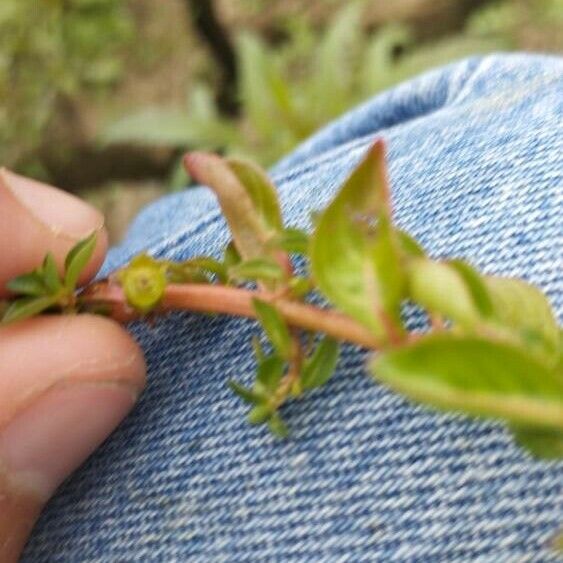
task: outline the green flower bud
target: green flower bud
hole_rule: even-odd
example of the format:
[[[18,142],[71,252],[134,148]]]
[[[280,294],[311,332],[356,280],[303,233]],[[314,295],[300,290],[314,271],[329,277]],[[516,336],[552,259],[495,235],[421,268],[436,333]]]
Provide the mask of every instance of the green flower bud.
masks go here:
[[[119,279],[126,296],[128,303],[137,310],[143,313],[147,313],[157,305],[163,297],[167,282],[166,275],[166,266],[160,263],[148,255],[144,254],[134,258],[128,266],[119,273]]]

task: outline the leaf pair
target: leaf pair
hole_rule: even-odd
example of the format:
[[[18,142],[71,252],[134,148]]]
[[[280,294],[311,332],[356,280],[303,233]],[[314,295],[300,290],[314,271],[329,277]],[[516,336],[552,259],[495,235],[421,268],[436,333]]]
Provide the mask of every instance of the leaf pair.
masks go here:
[[[308,390],[324,385],[330,378],[335,370],[339,355],[339,346],[336,341],[328,337],[323,337],[313,352],[304,362],[300,368],[299,389]],[[296,353],[296,344],[292,338],[285,322],[275,307],[263,301],[256,299],[253,302],[257,317],[277,354],[287,361],[291,361]]]
[[[533,453],[545,457],[557,457],[563,449],[563,374],[559,364],[561,356],[558,325],[545,296],[536,288],[520,280],[481,275],[466,263],[459,261],[438,262],[423,258],[410,260],[408,277],[410,298],[433,313],[441,315],[454,322],[455,332],[425,336],[416,343],[382,353],[373,366],[374,374],[395,389],[419,401],[441,408],[455,410],[478,416],[507,421],[518,441]]]
[[[274,306],[261,300],[255,299],[253,305],[257,316],[273,348],[273,354],[265,355],[260,345],[255,343],[255,353],[257,360],[257,375],[252,388],[246,388],[231,380],[230,385],[234,392],[253,407],[248,415],[249,421],[254,424],[268,423],[269,428],[276,435],[282,437],[287,436],[287,429],[277,410],[285,401],[291,392],[296,396],[303,391],[322,386],[327,382],[335,370],[339,353],[338,343],[328,338],[322,339],[312,354],[301,364],[300,345],[292,336],[283,318]],[[291,370],[299,378],[295,379],[288,378]]]
[[[64,275],[61,279],[53,254],[48,253],[40,267],[31,272],[18,276],[7,283],[7,288],[18,297],[7,306],[2,317],[2,323],[6,324],[32,317],[41,313],[55,306],[63,308],[72,308],[74,304],[74,294],[80,275],[92,257],[96,244],[96,235],[94,233],[85,239],[77,243],[69,252],[66,257],[64,267]]]

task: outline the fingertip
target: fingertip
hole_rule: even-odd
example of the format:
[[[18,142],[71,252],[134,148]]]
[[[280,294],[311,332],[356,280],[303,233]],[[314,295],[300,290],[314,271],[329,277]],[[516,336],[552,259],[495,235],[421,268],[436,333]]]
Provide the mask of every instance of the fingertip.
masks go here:
[[[108,236],[105,228],[103,215],[93,207],[74,196],[56,188],[15,174],[5,169],[0,169],[0,296],[8,294],[4,285],[11,279],[23,273],[28,272],[39,266],[48,252],[52,253],[61,271],[67,254],[76,243],[93,233],[97,233],[97,243],[94,254],[79,280],[81,284],[87,283],[96,273],[103,263],[108,245]]]

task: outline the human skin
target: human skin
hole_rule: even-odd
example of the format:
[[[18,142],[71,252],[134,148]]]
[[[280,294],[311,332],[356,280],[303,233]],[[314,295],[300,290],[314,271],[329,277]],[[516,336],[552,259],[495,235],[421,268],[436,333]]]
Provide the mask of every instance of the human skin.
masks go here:
[[[115,321],[87,315],[36,318],[0,328],[0,561],[7,563],[17,561],[41,509],[59,486],[109,435],[133,407],[145,384],[145,364],[141,350],[128,334]],[[97,248],[80,281],[87,284],[102,264],[107,248],[107,237],[102,217],[97,211],[73,196],[46,185],[29,180],[5,170],[0,170],[0,297],[7,297],[6,283],[12,278],[37,266],[48,251],[52,252],[60,267],[68,250],[79,240],[95,231],[97,235]]]

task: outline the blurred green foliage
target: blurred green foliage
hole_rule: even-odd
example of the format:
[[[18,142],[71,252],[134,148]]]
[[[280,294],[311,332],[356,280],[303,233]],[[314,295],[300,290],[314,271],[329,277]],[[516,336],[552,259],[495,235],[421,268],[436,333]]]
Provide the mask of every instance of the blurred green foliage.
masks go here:
[[[468,55],[507,47],[506,39],[493,33],[469,32],[416,47],[415,36],[408,27],[398,24],[384,26],[372,34],[360,32],[363,2],[352,2],[335,14],[330,25],[320,35],[308,21],[297,18],[291,19],[286,26],[287,39],[280,45],[270,46],[256,34],[248,31],[238,34],[236,45],[240,74],[239,97],[242,104],[242,117],[237,123],[221,117],[214,104],[212,90],[202,82],[191,92],[187,108],[173,109],[150,107],[111,123],[102,134],[105,142],[128,142],[179,147],[197,147],[251,156],[267,166],[321,126],[365,98],[425,69]]]
[[[373,7],[374,0],[325,0],[322,22],[294,10],[286,16],[268,16],[267,10],[276,4],[271,0],[242,0],[230,8],[241,20],[260,15],[276,30],[267,40],[256,31],[236,32],[235,40],[240,72],[238,96],[241,102],[241,116],[237,119],[223,117],[216,104],[211,65],[194,66],[195,52],[188,53],[186,76],[199,72],[200,79],[191,79],[185,107],[167,108],[161,103],[115,119],[115,112],[129,105],[129,90],[111,89],[125,77],[136,79],[134,61],[142,66],[149,63],[173,67],[169,55],[162,54],[163,39],[142,27],[164,12],[161,4],[138,0],[0,0],[0,162],[34,175],[43,173],[37,167],[38,147],[55,147],[72,164],[73,131],[62,134],[48,124],[61,124],[61,100],[71,100],[80,117],[91,112],[96,123],[110,118],[100,137],[107,144],[122,142],[175,149],[200,148],[249,156],[267,166],[327,122],[364,99],[423,70],[472,54],[523,47],[530,36],[539,50],[545,48],[541,40],[544,28],[552,38],[563,20],[563,0],[503,0],[490,2],[472,13],[464,29],[445,38],[421,42],[416,30],[397,22],[367,30],[362,24],[362,8]],[[150,94],[152,85],[140,85],[138,99],[165,99]],[[184,186],[187,179],[178,165],[171,181],[175,186]],[[179,39],[171,32],[169,48],[178,51]],[[117,92],[114,100],[91,94]],[[90,128],[82,141],[94,143]],[[64,123],[72,127],[74,121],[68,118]]]
[[[0,162],[12,164],[25,156],[39,144],[44,130],[52,116],[57,97],[61,95],[75,95],[80,91],[103,90],[116,81],[122,71],[123,61],[117,54],[120,48],[134,36],[132,22],[124,0],[0,0]]]
[[[563,22],[563,0],[500,0],[484,6],[470,17],[467,28],[470,33],[485,34],[494,34],[503,38],[513,47],[518,47],[518,35],[521,30],[531,27],[542,28],[546,26],[558,28],[558,34],[562,32],[559,27]]]

